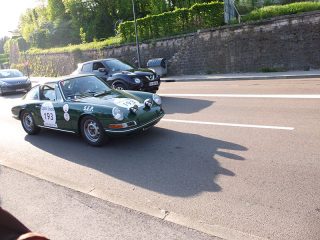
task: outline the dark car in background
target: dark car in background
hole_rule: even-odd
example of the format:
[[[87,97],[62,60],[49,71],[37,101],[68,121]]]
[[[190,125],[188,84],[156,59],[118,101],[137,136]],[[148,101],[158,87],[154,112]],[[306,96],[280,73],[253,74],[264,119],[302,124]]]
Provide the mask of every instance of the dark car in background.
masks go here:
[[[6,69],[4,70],[0,70],[0,95],[2,95],[5,93],[15,92],[28,91],[31,89],[31,82],[28,77],[23,75],[19,70],[13,69]]]
[[[151,70],[147,69],[137,69],[132,66],[117,59],[109,58],[107,59],[95,60],[82,63],[78,64],[78,67],[76,71],[71,74],[94,74],[98,77],[105,81],[107,84],[115,89],[122,90],[137,90],[142,91],[151,92],[155,93],[159,88],[160,84],[160,77],[156,73]]]

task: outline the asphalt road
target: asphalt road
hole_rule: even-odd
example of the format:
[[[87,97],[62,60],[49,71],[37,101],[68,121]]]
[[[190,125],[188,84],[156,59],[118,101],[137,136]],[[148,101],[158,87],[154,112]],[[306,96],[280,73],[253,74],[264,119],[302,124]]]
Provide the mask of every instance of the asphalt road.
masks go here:
[[[10,109],[18,100],[14,94],[0,98],[0,130],[1,134],[0,147],[0,158],[1,164],[114,203],[229,240],[242,239],[306,239],[315,240],[320,239],[320,79],[264,80],[172,83],[163,83],[159,92],[163,97],[164,108],[167,114],[156,127],[141,135],[124,138],[113,139],[102,148],[93,148],[86,145],[78,136],[50,131],[44,131],[38,136],[26,136],[19,122],[11,118]],[[6,196],[2,196],[2,202],[9,201]]]
[[[156,239],[165,240],[170,239],[205,240],[209,239],[214,240],[221,240],[220,238],[209,236],[203,233],[134,211],[88,195],[40,179],[6,167],[1,167],[0,182],[0,191],[3,198],[3,208],[10,210],[10,212],[30,229],[41,233],[52,240],[87,240],[91,239],[100,240],[112,239],[125,240],[131,240],[140,239],[145,240]],[[32,191],[27,190],[32,187]]]

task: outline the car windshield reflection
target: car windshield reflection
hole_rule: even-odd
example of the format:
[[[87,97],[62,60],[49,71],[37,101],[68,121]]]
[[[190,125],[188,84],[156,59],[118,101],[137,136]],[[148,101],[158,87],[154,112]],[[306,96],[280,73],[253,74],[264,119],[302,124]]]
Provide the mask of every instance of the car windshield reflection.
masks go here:
[[[64,80],[60,82],[60,85],[62,92],[66,99],[75,99],[79,98],[92,97],[92,96],[96,97],[104,95],[109,93],[111,90],[105,83],[98,78],[94,76],[82,76],[84,77],[79,77],[72,79]]]
[[[106,60],[105,63],[107,65],[110,70],[115,71],[129,71],[135,68],[133,68],[133,67],[128,64],[125,63],[121,61],[116,59],[111,59],[113,60]]]
[[[12,70],[0,70],[0,78],[12,78],[23,77],[23,74],[19,71],[14,69]]]

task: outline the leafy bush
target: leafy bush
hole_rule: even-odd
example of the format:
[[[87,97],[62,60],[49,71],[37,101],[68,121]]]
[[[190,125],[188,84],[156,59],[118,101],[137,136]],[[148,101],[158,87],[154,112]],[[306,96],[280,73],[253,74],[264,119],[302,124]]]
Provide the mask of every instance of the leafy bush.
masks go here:
[[[24,73],[25,74],[27,74],[26,66],[23,64],[19,64],[21,63],[17,64],[11,64],[10,68],[19,70],[20,71]]]
[[[138,33],[140,40],[155,39],[155,38],[171,36],[190,32],[194,32],[201,29],[224,25],[224,7],[223,3],[214,1],[210,3],[196,4],[189,8],[182,8],[156,15],[150,15],[143,18],[137,19]],[[119,31],[122,37],[125,42],[132,42],[135,38],[134,21],[127,21],[119,25]]]
[[[113,45],[118,45],[121,43],[121,39],[119,36],[115,36],[107,39],[103,41],[98,41],[87,43],[75,45],[71,45],[64,47],[45,49],[33,48],[27,51],[28,54],[39,54],[54,53],[73,52],[91,50],[98,50]]]
[[[246,15],[241,18],[242,22],[255,21],[269,18],[277,16],[294,14],[311,11],[318,10],[320,10],[320,2],[295,2],[297,3],[293,3],[284,5],[279,5],[269,6],[254,10],[247,15]]]
[[[7,63],[9,61],[9,57],[8,54],[0,54],[0,64]]]

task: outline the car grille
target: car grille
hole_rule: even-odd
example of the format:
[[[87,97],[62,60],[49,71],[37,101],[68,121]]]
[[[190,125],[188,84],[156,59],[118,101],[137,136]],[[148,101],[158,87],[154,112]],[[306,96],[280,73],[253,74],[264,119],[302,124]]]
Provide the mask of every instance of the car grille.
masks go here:
[[[30,87],[30,85],[22,82],[18,84],[18,83],[13,84],[4,86],[3,88],[7,90],[11,90],[13,91],[19,89],[26,89]]]

